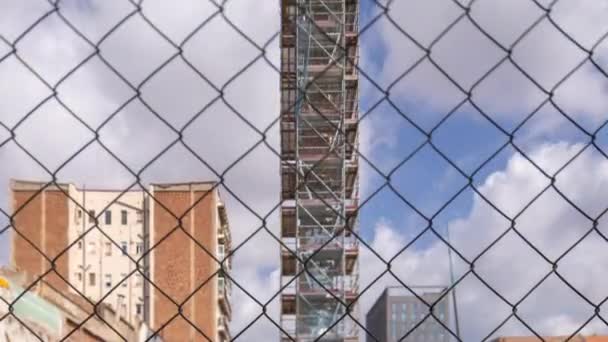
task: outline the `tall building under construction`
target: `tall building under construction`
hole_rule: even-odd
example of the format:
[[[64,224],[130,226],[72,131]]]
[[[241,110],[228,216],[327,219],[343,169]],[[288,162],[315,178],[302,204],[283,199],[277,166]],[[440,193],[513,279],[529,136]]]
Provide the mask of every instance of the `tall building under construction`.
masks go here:
[[[358,0],[282,0],[281,71],[281,135],[282,208],[281,235],[283,244],[281,248],[281,313],[282,341],[358,341],[358,310],[355,300],[358,294],[358,244],[353,232],[357,232],[358,182],[357,138],[358,134],[358,75],[356,66],[358,57]]]

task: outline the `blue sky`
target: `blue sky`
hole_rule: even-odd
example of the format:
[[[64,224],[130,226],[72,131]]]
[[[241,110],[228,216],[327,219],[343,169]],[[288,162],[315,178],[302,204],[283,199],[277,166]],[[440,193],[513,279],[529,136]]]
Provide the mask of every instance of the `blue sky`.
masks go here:
[[[360,125],[361,152],[386,175],[425,140],[429,132],[463,96],[426,62],[391,88],[390,101],[421,129],[417,129],[386,101],[368,112],[383,95],[361,76],[361,112],[366,114]],[[463,176],[427,145],[391,175],[391,186],[425,215],[430,217],[468,182]],[[433,144],[468,175],[509,139],[469,104],[464,104],[432,133]],[[510,132],[545,98],[514,67],[500,67],[472,93],[476,104],[503,129]],[[360,227],[363,238],[377,248],[394,253],[426,225],[425,221],[387,187],[361,208]],[[543,167],[553,167],[560,160],[590,139],[548,104],[515,134],[513,142]],[[219,105],[185,132],[185,140],[212,165],[225,165],[258,138],[232,113]],[[361,37],[361,68],[384,88],[420,56],[419,50],[383,18]],[[218,18],[185,48],[189,54],[211,79],[221,79],[252,59],[255,51]],[[586,129],[593,130],[608,118],[607,77],[587,64],[554,92],[555,103]],[[431,55],[459,82],[469,84],[501,56],[467,24],[454,26],[454,34],[439,42]],[[113,148],[119,149],[128,164],[139,165],[173,135],[164,136],[162,124],[144,112],[127,110],[113,119],[101,138]],[[516,151],[510,145],[485,165],[474,177],[474,184],[493,195],[504,207],[525,200],[538,181],[524,159],[516,159]],[[525,69],[545,86],[563,75],[581,58],[568,41],[555,36],[555,30],[546,25],[536,31],[514,55]],[[242,161],[226,178],[228,184],[256,210],[264,212],[278,203],[278,158],[262,148]],[[278,116],[278,75],[262,62],[239,78],[225,94],[257,127],[264,127]],[[102,123],[106,111],[123,101],[125,92],[97,61],[59,91],[88,121]],[[119,30],[104,46],[120,69],[144,75],[156,67],[154,58],[167,53],[145,24],[135,19],[126,30]],[[456,228],[455,240],[461,247],[480,247],[496,224],[479,203],[470,188],[465,190],[434,219],[435,227],[443,231],[448,222]],[[173,120],[183,122],[192,115],[183,103],[213,98],[214,93],[191,80],[189,70],[181,63],[143,89],[144,98],[157,100],[159,109],[175,109]],[[252,292],[268,296],[276,287],[278,245],[267,236],[259,236],[235,255],[239,278]],[[423,2],[392,1],[391,17],[425,44],[460,12],[450,1],[431,0]],[[483,1],[478,1],[471,13],[501,42],[511,41],[540,12],[526,1]],[[30,45],[23,46],[43,72],[78,61],[77,45],[52,25],[32,34]],[[95,178],[102,186],[119,186],[130,183],[118,164],[98,149],[87,150],[61,173],[61,181],[88,182]],[[606,16],[594,1],[575,3],[562,0],[552,15],[576,38],[588,44],[604,27]],[[48,109],[18,132],[26,145],[52,160],[63,144],[80,141],[59,134],[44,136],[35,133],[44,127],[78,127],[67,115],[50,118]],[[234,2],[226,13],[257,41],[265,42],[278,28],[277,8],[259,8],[252,2]],[[167,181],[214,176],[182,149],[174,149],[143,175],[146,181]],[[180,7],[167,11],[160,2],[148,1],[146,9],[152,20],[172,36],[181,37],[199,22],[205,9]],[[429,255],[438,259],[436,238],[428,236],[411,248],[415,253],[404,254],[396,266],[427,265],[408,275],[426,280],[444,279],[439,266],[428,262]],[[79,2],[77,22],[87,34],[98,37],[122,13],[106,3]],[[40,177],[26,156],[9,146],[0,150],[0,162],[12,161],[0,174],[4,177]],[[229,195],[225,195],[237,240],[242,239],[259,226],[259,220]],[[596,151],[577,170],[589,170],[588,188],[604,189],[604,174],[598,170],[602,158]],[[571,216],[552,212],[552,206],[540,206],[530,214],[546,213],[533,219],[540,222],[537,232],[552,232],[556,225],[549,218],[567,222]],[[386,181],[361,159],[363,200]],[[261,310],[237,293],[235,300],[243,302],[234,326],[240,326]],[[10,41],[29,20],[0,21],[0,30]],[[0,119],[7,124],[22,115],[10,101],[0,101]],[[366,25],[377,13],[373,0],[361,1],[361,24]],[[475,315],[489,306],[465,288],[463,292],[473,298],[464,311]],[[0,63],[0,77],[20,82],[19,69],[5,70],[9,62]],[[19,93],[19,86],[4,90],[17,102],[25,102],[33,96]],[[597,62],[607,69],[607,60],[606,44],[597,47]],[[608,151],[608,128],[597,134],[596,143]],[[601,195],[579,196],[576,201],[602,203]],[[34,9],[27,8],[11,17],[36,18]],[[278,62],[278,43],[269,47],[269,57]],[[252,10],[262,10],[267,21],[250,15]],[[268,139],[278,142],[276,124]],[[0,261],[6,260],[7,248],[0,248]],[[518,248],[510,246],[505,255],[518,254]],[[230,39],[210,40],[224,35],[231,31]],[[470,336],[482,333],[483,329],[471,329]],[[208,144],[203,137],[213,137],[214,144]],[[526,274],[516,274],[513,279],[525,279]],[[503,255],[491,261],[504,263]],[[155,134],[140,134],[144,128]],[[596,265],[604,265],[598,256]],[[92,160],[98,168],[91,170]],[[50,55],[53,61],[44,65]]]
[[[454,196],[468,181],[427,144],[407,162],[395,169],[408,156],[428,140],[427,136],[402,116],[408,116],[427,133],[446,113],[438,113],[418,103],[416,98],[390,97],[397,109],[385,99],[380,105],[376,104],[381,96],[376,87],[366,77],[361,77],[361,115],[365,115],[360,130],[374,129],[371,148],[365,157],[385,174],[392,172],[390,184],[405,198],[399,198],[389,187],[385,187],[364,205],[361,214],[361,231],[366,241],[371,241],[374,233],[373,228],[380,218],[389,220],[406,233],[416,233],[426,226],[426,221],[406,203],[405,199],[428,217],[434,214],[440,206]],[[433,140],[444,153],[466,172],[470,173],[506,141],[491,124],[471,111],[472,107],[464,105],[434,133]],[[380,77],[383,65],[386,61],[386,42],[379,38],[382,32],[375,24],[361,37],[362,55],[362,69],[373,80]],[[471,190],[465,190],[435,220],[436,228],[442,229],[448,220],[466,214],[471,206]],[[368,162],[361,160],[362,171],[369,179],[361,198],[366,199],[377,189],[387,182]],[[377,15],[378,6],[371,0],[361,2],[361,23],[363,27]],[[495,158],[493,165],[483,169],[476,178],[480,178],[504,165],[509,154],[503,153]],[[374,144],[375,139],[383,140]]]
[[[475,171],[474,184],[480,185],[492,172],[504,169],[507,161],[517,151],[509,145],[478,171],[477,168],[509,141],[509,137],[487,119],[469,103],[465,103],[433,132],[432,141],[441,151],[465,173],[469,175]],[[372,145],[368,158],[386,174],[390,171],[416,148],[429,138],[411,124],[386,101],[368,112],[382,96],[368,80],[362,77],[361,110],[366,116],[361,124],[361,130],[373,129]],[[392,173],[391,184],[408,200],[425,214],[431,216],[469,181],[426,144],[410,161]],[[588,137],[579,130],[553,108],[546,106],[514,134],[514,142],[526,153],[539,144],[566,141],[572,143],[589,141]],[[424,220],[386,188],[365,205],[361,217],[362,234],[368,239],[372,237],[374,224],[381,217],[391,221],[400,229],[416,231],[425,225]],[[402,114],[407,116],[428,133],[458,101],[453,101],[438,111],[432,102],[421,100],[414,91],[411,95],[400,93],[389,97]],[[383,32],[379,25],[375,25],[361,37],[362,55],[362,69],[375,80],[381,78],[387,62],[387,41],[382,39]],[[468,188],[437,216],[438,226],[442,227],[451,219],[464,216],[469,212],[473,193]],[[532,106],[498,113],[489,110],[483,111],[509,134],[531,112]],[[384,178],[362,160],[361,164],[369,178],[363,198],[386,182]],[[375,1],[362,1],[362,26],[377,15]],[[557,121],[556,129],[546,131],[537,128],[550,121]],[[585,127],[598,127],[590,125],[584,126],[590,121],[577,116],[577,121]],[[598,134],[598,143],[605,143],[607,134]],[[449,96],[463,96],[457,91],[453,91]],[[445,94],[439,93],[435,96],[440,101]],[[506,84],[503,92],[511,92]],[[404,60],[403,70],[408,63]],[[500,92],[493,96],[501,97]],[[407,82],[408,75],[402,82]]]

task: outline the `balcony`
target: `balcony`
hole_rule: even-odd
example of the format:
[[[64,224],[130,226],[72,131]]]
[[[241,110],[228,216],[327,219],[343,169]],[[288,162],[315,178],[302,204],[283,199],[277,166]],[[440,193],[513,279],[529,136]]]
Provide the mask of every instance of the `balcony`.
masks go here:
[[[218,331],[219,341],[230,341],[231,337],[229,329],[229,322],[226,318],[226,317],[222,315],[218,317]]]
[[[218,232],[217,230],[218,237],[218,241],[225,242],[230,242],[231,240],[231,234],[227,224],[223,225],[218,226]]]
[[[229,298],[231,294],[231,288],[230,283],[226,281],[224,277],[218,277],[218,299],[220,308],[223,314],[227,316],[229,320],[232,314],[230,301]]]

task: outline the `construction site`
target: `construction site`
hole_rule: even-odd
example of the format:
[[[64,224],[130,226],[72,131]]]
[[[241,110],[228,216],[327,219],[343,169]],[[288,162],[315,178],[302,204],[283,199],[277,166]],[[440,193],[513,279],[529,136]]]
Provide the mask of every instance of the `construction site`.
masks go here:
[[[359,341],[357,294],[359,276],[358,259],[359,249],[355,235],[358,229],[358,160],[357,156],[358,130],[358,75],[356,66],[358,57],[358,0],[282,0],[281,5],[282,20],[281,41],[281,170],[282,176],[281,241],[281,319],[282,341]]]

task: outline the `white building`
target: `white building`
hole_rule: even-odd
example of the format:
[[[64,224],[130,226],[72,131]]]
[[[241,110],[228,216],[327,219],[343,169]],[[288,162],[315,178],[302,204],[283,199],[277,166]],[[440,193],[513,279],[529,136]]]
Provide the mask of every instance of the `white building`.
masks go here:
[[[69,266],[71,282],[81,293],[95,301],[102,300],[116,310],[122,316],[130,320],[134,317],[144,319],[144,284],[142,275],[136,271],[138,261],[143,268],[144,242],[144,197],[141,191],[126,192],[90,190],[80,190],[70,185],[70,196],[89,212],[85,213],[77,205],[73,205],[73,215],[69,225],[69,240],[73,241],[84,235],[69,251]]]

